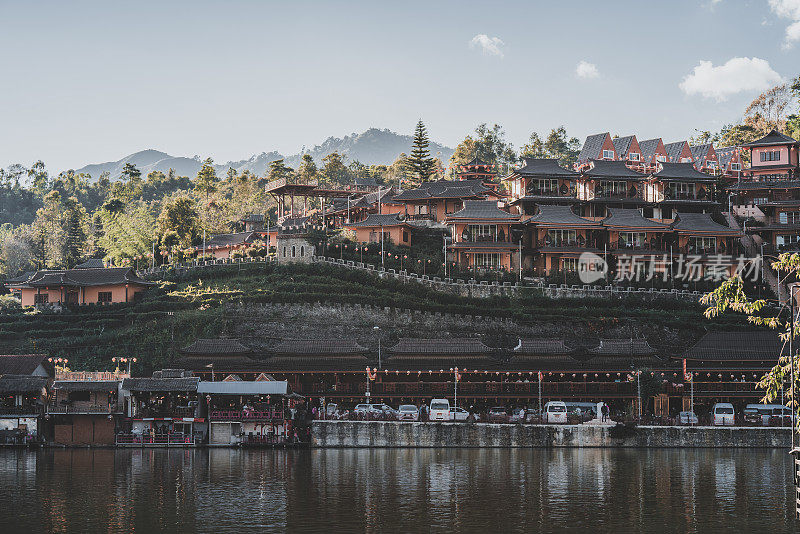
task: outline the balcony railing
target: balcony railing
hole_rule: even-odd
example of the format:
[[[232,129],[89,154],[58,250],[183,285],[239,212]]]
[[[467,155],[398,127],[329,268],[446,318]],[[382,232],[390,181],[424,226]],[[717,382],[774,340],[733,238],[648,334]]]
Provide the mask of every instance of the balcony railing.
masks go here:
[[[134,418],[187,418],[194,417],[196,412],[195,408],[185,407],[175,407],[173,408],[156,409],[148,408],[141,408],[134,413]]]
[[[435,218],[434,214],[426,213],[422,213],[418,214],[408,214],[406,217],[407,220],[431,220],[431,221],[435,220]]]
[[[173,433],[164,435],[130,434],[116,434],[116,445],[143,446],[160,446],[175,445],[190,446],[195,444],[195,436],[181,433]]]
[[[0,415],[39,415],[42,411],[43,406],[39,405],[25,405],[23,406],[16,406],[8,407],[0,406]]]
[[[70,403],[72,404],[52,403],[47,406],[47,412],[51,414],[106,414],[117,413],[119,412],[117,404],[101,404],[79,403]]]
[[[227,420],[234,421],[252,421],[275,420],[280,420],[284,419],[282,410],[276,409],[272,410],[211,410],[209,416],[209,420],[223,421]]]
[[[549,382],[545,380],[542,384],[542,394],[548,396],[565,395],[636,395],[636,384],[629,382]],[[515,395],[534,396],[538,395],[538,381],[530,382],[458,382],[458,395],[475,396]],[[371,396],[390,395],[411,395],[428,396],[453,394],[453,382],[380,382],[370,384]],[[329,395],[363,395],[366,391],[366,385],[361,382],[351,384],[338,384],[335,391],[330,387],[325,393]],[[301,386],[301,394],[321,393],[313,390],[312,385]]]

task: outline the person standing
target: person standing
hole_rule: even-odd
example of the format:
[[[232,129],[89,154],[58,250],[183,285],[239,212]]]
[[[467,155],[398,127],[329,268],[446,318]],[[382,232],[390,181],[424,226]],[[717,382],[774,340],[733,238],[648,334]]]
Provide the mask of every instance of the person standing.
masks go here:
[[[603,403],[602,408],[602,417],[601,421],[604,422],[608,421],[609,411],[610,411],[608,405],[605,403]]]

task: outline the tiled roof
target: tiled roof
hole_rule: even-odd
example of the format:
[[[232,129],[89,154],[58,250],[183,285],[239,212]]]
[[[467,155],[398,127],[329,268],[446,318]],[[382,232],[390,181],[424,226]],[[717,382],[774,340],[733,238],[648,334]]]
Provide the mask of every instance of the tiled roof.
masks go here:
[[[728,167],[732,160],[735,153],[738,147],[732,146],[730,147],[723,147],[715,149],[720,166],[720,168],[724,169]]]
[[[98,258],[91,258],[73,268],[78,269],[85,269],[89,268],[96,269],[101,269],[105,267],[103,260]]]
[[[141,279],[131,267],[112,267],[98,269],[92,268],[52,271],[38,271],[29,279],[23,283],[18,284],[33,287],[45,287],[50,285],[59,286],[80,286],[115,285],[131,283],[141,285],[153,285],[153,283]]]
[[[387,350],[394,355],[422,355],[426,356],[437,355],[486,355],[494,352],[494,349],[487,346],[478,338],[439,338],[435,339],[417,338],[400,338],[397,344]]]
[[[567,347],[563,339],[551,338],[523,338],[517,347],[515,347],[514,352],[519,355],[539,355],[568,354],[574,351],[574,349]]]
[[[524,165],[514,172],[521,175],[532,176],[561,177],[574,177],[579,174],[572,170],[561,167],[557,159],[524,157]]]
[[[287,218],[283,222],[279,224],[279,227],[283,229],[298,227],[303,227],[307,226],[310,222],[311,216],[306,216],[302,217]]]
[[[750,147],[765,146],[779,144],[793,144],[798,142],[796,140],[773,129],[769,133],[762,137],[749,143],[741,145],[745,147]]]
[[[264,215],[260,213],[251,213],[241,219],[241,222],[264,223],[265,219]]]
[[[678,213],[672,228],[680,233],[712,233],[719,236],[726,235],[739,235],[739,231],[728,226],[724,226],[716,222],[712,219],[710,214],[700,213]]]
[[[252,353],[251,349],[234,339],[198,339],[193,343],[180,351],[187,355],[243,355]]]
[[[206,240],[206,247],[223,247],[238,246],[256,241],[259,236],[256,232],[239,232],[241,233],[221,234],[215,235]]]
[[[575,214],[570,206],[546,205],[540,205],[538,214],[530,218],[527,222],[540,225],[551,225],[578,227],[599,227],[603,225],[600,221],[593,221],[585,219]]]
[[[363,227],[382,227],[402,225],[406,222],[400,218],[399,214],[370,214],[363,221],[352,223],[347,223],[343,226],[356,228]]]
[[[646,163],[650,163],[653,159],[659,144],[662,140],[660,138],[651,139],[642,141],[639,141],[639,145],[642,155],[642,161]]]
[[[404,191],[393,197],[393,201],[417,200],[431,198],[474,198],[484,196],[491,190],[480,179],[471,179],[467,180],[438,180],[429,182],[425,182],[417,188]]]
[[[613,140],[613,144],[617,154],[617,158],[625,160],[635,137],[634,135],[629,135],[631,136],[619,137]]]
[[[702,166],[707,160],[709,151],[713,149],[713,145],[709,143],[703,144],[694,146],[690,146],[691,153],[695,164],[702,167]]]
[[[684,147],[689,144],[685,141],[680,141],[672,143],[665,144],[665,148],[669,162],[677,163],[680,162],[680,158],[683,151]]]
[[[45,388],[48,381],[48,377],[42,377],[26,375],[4,375],[0,377],[0,394],[22,394],[39,393]]]
[[[712,182],[716,179],[708,174],[698,171],[692,163],[681,163],[663,162],[658,165],[662,168],[657,172],[653,174],[653,178],[666,179],[675,181],[682,180],[697,182],[698,181]]]
[[[647,356],[656,354],[657,351],[644,339],[601,339],[599,346],[588,349],[588,353],[596,355],[625,356]]]
[[[592,160],[592,167],[584,172],[584,176],[607,178],[644,180],[646,176],[642,173],[634,171],[627,167],[624,161]]]
[[[507,221],[511,222],[520,220],[520,215],[516,214],[511,214],[498,208],[497,202],[492,200],[484,201],[465,200],[463,209],[447,216],[447,220],[471,220],[475,219],[488,220]]]
[[[27,355],[0,355],[0,375],[30,375],[41,365],[47,369],[52,373],[52,365],[47,360],[47,356],[43,354],[29,354]]]
[[[615,208],[607,210],[610,215],[602,221],[603,226],[610,228],[641,228],[657,230],[660,229],[669,230],[670,226],[666,224],[659,223],[646,218],[642,216],[638,209],[632,209]]]
[[[23,283],[32,277],[35,273],[35,271],[26,271],[21,274],[16,276],[7,278],[4,282],[4,284],[10,286]]]
[[[775,189],[795,189],[800,188],[800,180],[768,180],[764,181],[744,181],[734,184],[727,189],[730,190],[737,190],[741,191],[746,190]]]
[[[748,361],[776,361],[782,352],[788,353],[788,346],[779,337],[778,332],[763,330],[749,331],[712,332],[706,334],[693,346],[686,350],[682,357],[688,360]]]
[[[109,391],[107,392],[117,391],[120,381],[55,381],[52,388],[65,391],[83,391],[98,392]]]
[[[369,350],[351,339],[333,338],[326,339],[312,339],[284,340],[278,345],[270,349],[271,354],[294,355],[315,355],[319,356],[328,355],[340,355],[361,354],[365,353]]]
[[[183,392],[196,391],[199,380],[199,377],[185,377],[183,378],[127,378],[122,380],[122,389],[134,392]]]
[[[577,159],[579,163],[584,163],[592,159],[599,159],[602,155],[602,148],[605,140],[610,134],[607,132],[587,136],[587,137]]]

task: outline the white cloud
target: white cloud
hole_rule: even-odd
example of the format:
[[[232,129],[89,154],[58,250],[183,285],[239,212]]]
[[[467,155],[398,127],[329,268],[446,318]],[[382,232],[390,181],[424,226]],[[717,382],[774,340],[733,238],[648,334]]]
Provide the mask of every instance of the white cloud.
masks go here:
[[[781,76],[771,68],[766,60],[758,58],[736,57],[719,66],[713,66],[712,61],[700,61],[691,74],[687,75],[679,85],[680,89],[688,95],[700,94],[704,97],[724,101],[731,95],[742,92],[757,92],[766,90],[781,81]]]
[[[786,28],[784,48],[791,48],[795,42],[800,41],[800,0],[769,0],[769,4],[772,11],[779,17],[789,19],[793,22]]]
[[[479,34],[474,36],[469,43],[470,49],[480,48],[484,55],[491,55],[503,58],[504,54],[500,47],[504,45],[504,43],[499,37],[490,37],[485,34]]]
[[[580,78],[589,79],[594,78],[598,78],[600,75],[598,70],[595,64],[582,60],[577,64],[576,69],[576,75]]]

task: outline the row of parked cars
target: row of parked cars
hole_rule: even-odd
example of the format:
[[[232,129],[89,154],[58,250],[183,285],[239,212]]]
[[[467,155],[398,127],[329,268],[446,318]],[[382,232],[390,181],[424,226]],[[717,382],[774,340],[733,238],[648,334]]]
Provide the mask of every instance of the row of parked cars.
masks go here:
[[[791,426],[791,409],[782,405],[760,404],[748,404],[739,416],[731,403],[715,403],[709,413],[708,424],[715,426],[733,426],[738,424],[745,426]],[[677,422],[682,425],[699,425],[699,418],[691,411],[684,411],[679,414]]]
[[[499,406],[489,408],[485,413],[471,412],[461,407],[451,406],[448,399],[434,399],[428,404],[421,407],[411,404],[402,404],[396,409],[384,403],[365,403],[356,405],[352,412],[345,410],[340,410],[337,404],[328,404],[326,408],[326,419],[386,420],[409,421],[453,421],[457,422],[468,421],[474,422],[483,421],[494,423],[532,423],[536,422],[559,423],[567,423],[568,409],[564,402],[556,401],[548,402],[541,413],[537,410]]]

